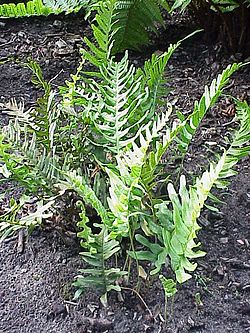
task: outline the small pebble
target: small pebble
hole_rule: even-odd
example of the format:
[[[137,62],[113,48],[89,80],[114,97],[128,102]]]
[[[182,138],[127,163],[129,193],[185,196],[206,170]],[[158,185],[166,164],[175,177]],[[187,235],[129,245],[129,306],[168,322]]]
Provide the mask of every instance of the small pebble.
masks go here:
[[[224,238],[220,238],[220,243],[225,244],[229,243],[228,242],[228,237],[222,237]]]
[[[64,318],[67,314],[67,310],[64,304],[60,304],[58,303],[59,304],[54,304],[52,311],[52,314],[56,316],[61,315],[63,315]]]
[[[54,27],[59,29],[62,28],[63,24],[62,21],[58,20],[55,20],[53,23],[53,25]]]

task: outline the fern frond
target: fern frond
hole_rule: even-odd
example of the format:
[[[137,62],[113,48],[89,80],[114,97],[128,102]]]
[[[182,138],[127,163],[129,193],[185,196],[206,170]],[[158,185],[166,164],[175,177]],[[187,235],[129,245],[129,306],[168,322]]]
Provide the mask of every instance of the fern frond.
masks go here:
[[[28,214],[29,215],[22,216],[19,220],[17,215],[23,207],[29,201],[27,198],[21,197],[19,204],[13,199],[10,200],[10,207],[8,211],[2,215],[0,215],[0,243],[8,237],[12,235],[17,231],[21,229],[26,229],[30,231],[41,224],[43,219],[46,219],[52,216],[52,212],[48,212],[51,207],[55,202],[52,200],[45,204],[41,201],[37,202],[37,207],[35,211]]]
[[[151,124],[148,124],[141,133],[138,139],[138,143],[133,142],[131,148],[128,147],[125,151],[116,156],[118,166],[117,170],[117,174],[111,169],[105,168],[110,180],[110,189],[109,187],[110,197],[108,200],[109,207],[115,217],[115,221],[113,222],[111,235],[115,237],[119,236],[128,236],[130,231],[130,219],[134,214],[139,215],[142,210],[142,199],[145,194],[144,189],[140,186],[141,174],[148,150],[149,147],[153,140],[158,138],[163,127],[165,126],[171,112],[171,109],[169,112],[159,118]]]
[[[151,109],[153,113],[157,105],[159,105],[161,101],[161,98],[166,96],[168,92],[165,85],[166,81],[164,77],[166,67],[170,58],[175,51],[181,44],[184,40],[188,39],[201,30],[198,30],[188,35],[183,39],[179,41],[175,44],[170,44],[167,51],[160,55],[153,54],[150,60],[147,60],[144,64],[143,68],[138,68],[137,75],[142,77],[141,82],[142,86],[148,87],[149,91],[149,98],[151,105]]]
[[[139,68],[136,73],[137,77],[141,77],[141,87],[147,87],[149,90],[149,94],[148,99],[150,106],[150,110],[151,108],[150,114],[154,114],[156,108],[159,104],[161,97],[166,96],[167,92],[165,85],[166,81],[164,78],[165,70],[168,62],[171,56],[181,43],[181,41],[173,45],[171,44],[166,52],[160,55],[153,54],[150,60],[146,61],[143,68]]]
[[[64,174],[65,178],[66,181],[62,182],[60,182],[65,188],[73,190],[81,196],[85,204],[89,205],[94,208],[104,224],[109,228],[112,224],[112,216],[109,216],[108,212],[105,208],[92,189],[86,182],[84,178],[84,177],[77,175],[76,171],[71,171],[73,172],[68,172]]]
[[[56,107],[54,100],[54,94],[51,90],[51,85],[44,80],[41,68],[35,61],[30,60],[26,66],[31,69],[33,74],[32,81],[38,88],[42,88],[45,94],[37,100],[37,104],[35,108],[30,108],[29,110],[25,110],[23,102],[18,103],[13,99],[9,102],[5,104],[0,104],[0,108],[4,109],[4,112],[18,121],[18,123],[22,123],[26,124],[28,131],[30,127],[31,132],[36,134],[36,138],[37,142],[42,144],[46,150],[48,154],[55,146],[54,142],[55,132],[57,120],[60,114],[60,109]]]
[[[84,59],[86,59],[92,64],[97,67],[101,65],[106,63],[110,57],[111,49],[112,48],[114,35],[116,31],[114,28],[113,16],[116,5],[116,0],[110,0],[106,1],[102,1],[98,3],[97,9],[97,13],[95,18],[97,23],[91,25],[95,39],[96,44],[92,42],[87,38],[85,36],[84,40],[87,46],[89,47],[90,51],[83,51],[83,55]]]
[[[145,120],[149,113],[146,103],[148,96],[147,90],[142,91],[140,85],[140,77],[135,79],[135,69],[133,65],[129,65],[127,52],[124,57],[120,62],[116,62],[112,59],[104,66],[100,67],[102,82],[96,82],[92,81],[92,87],[96,97],[93,101],[90,117],[94,124],[94,127],[98,134],[98,144],[107,148],[112,152],[116,154],[131,141],[137,130]]]
[[[148,189],[154,185],[153,183],[155,178],[158,166],[167,150],[175,140],[178,144],[178,148],[183,156],[187,150],[192,139],[197,129],[207,112],[216,102],[226,86],[231,75],[242,66],[239,64],[234,64],[228,66],[212,83],[209,87],[205,87],[205,91],[199,102],[195,101],[194,111],[186,118],[181,115],[179,124],[171,129],[167,128],[163,136],[162,142],[157,142],[155,149],[148,154],[148,159],[144,166],[142,177],[144,185]]]
[[[4,140],[10,143],[12,149],[14,149],[18,154],[15,158],[15,162],[19,156],[20,162],[27,166],[27,171],[29,170],[26,176],[24,175],[23,181],[29,181],[39,184],[40,181],[45,187],[47,182],[49,182],[51,186],[55,181],[61,179],[61,170],[62,168],[58,162],[58,158],[55,153],[55,148],[52,149],[48,155],[45,148],[38,143],[36,137],[36,133],[31,134],[28,130],[26,125],[22,126],[21,127],[17,120],[14,123],[10,121],[9,125],[3,129]],[[13,167],[12,172],[15,176],[15,170]],[[18,172],[17,176],[20,174]]]
[[[112,291],[110,290],[121,291],[120,287],[115,283],[118,279],[127,274],[127,271],[122,271],[118,268],[106,268],[106,261],[110,258],[116,253],[120,250],[119,242],[113,239],[110,239],[110,236],[107,231],[107,228],[103,225],[100,233],[92,235],[91,250],[93,252],[81,252],[80,254],[85,262],[94,268],[79,270],[82,274],[77,276],[77,280],[73,285],[78,288],[77,294],[79,295],[81,293],[86,289],[92,287],[92,288],[101,290],[102,294],[101,301],[106,307],[107,303],[107,292]]]
[[[229,80],[233,73],[235,73],[243,65],[235,63],[228,66],[222,73],[218,75],[217,79],[214,79],[210,87],[206,86],[205,91],[199,102],[197,101],[195,102],[194,109],[193,113],[183,122],[183,116],[180,117],[181,124],[175,129],[178,133],[176,139],[179,148],[182,153],[186,152],[191,140],[195,133],[202,120],[206,114],[209,109],[213,106],[221,95]]]
[[[116,31],[113,38],[114,42],[113,49],[113,53],[124,51],[126,49],[140,49],[141,46],[149,43],[149,35],[147,30],[150,29],[156,32],[155,23],[163,24],[163,20],[161,14],[159,3],[159,1],[155,0],[143,0],[139,1],[135,0],[124,0],[116,2],[116,9],[114,13],[114,31]]]
[[[192,276],[184,271],[194,271],[197,265],[190,262],[189,259],[193,259],[205,255],[205,253],[201,251],[194,252],[194,248],[198,247],[200,243],[196,244],[194,240],[197,236],[196,234],[200,227],[197,222],[200,212],[209,193],[219,173],[219,167],[215,168],[211,164],[209,172],[204,173],[201,179],[197,180],[195,188],[191,187],[189,191],[186,188],[186,181],[184,176],[181,176],[180,181],[180,185],[179,196],[175,191],[174,186],[170,183],[168,186],[168,192],[173,208],[173,214],[174,230],[172,233],[166,232],[164,233],[168,243],[168,249],[172,268],[176,275],[176,279],[180,283],[184,282]],[[181,201],[179,198],[180,195]]]
[[[54,141],[55,132],[57,120],[60,114],[60,109],[57,107],[54,99],[55,95],[51,88],[51,84],[46,81],[43,76],[42,70],[38,63],[30,59],[26,65],[32,72],[32,83],[43,90],[44,94],[36,102],[36,107],[31,111],[33,118],[30,127],[33,123],[36,127],[35,131],[38,141],[42,143],[48,152],[55,146]]]

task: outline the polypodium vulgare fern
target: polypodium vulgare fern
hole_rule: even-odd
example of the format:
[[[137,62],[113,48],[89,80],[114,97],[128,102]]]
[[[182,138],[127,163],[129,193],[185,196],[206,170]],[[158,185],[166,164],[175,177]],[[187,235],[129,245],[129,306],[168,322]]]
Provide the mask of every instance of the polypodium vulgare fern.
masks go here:
[[[185,118],[179,113],[179,125],[171,127],[167,125],[171,107],[167,116],[159,117],[155,116],[155,120],[146,119],[141,122],[136,134],[133,134],[132,127],[126,132],[115,120],[120,121],[120,117],[114,117],[113,109],[119,113],[127,115],[129,103],[134,103],[127,97],[132,88],[126,73],[130,72],[132,81],[133,73],[127,70],[126,56],[116,64],[112,59],[106,71],[99,67],[98,82],[90,81],[97,97],[99,92],[99,100],[91,99],[92,108],[88,108],[88,123],[96,137],[96,144],[91,136],[91,143],[98,145],[101,141],[105,151],[112,154],[107,161],[96,159],[100,166],[107,174],[110,185],[109,190],[108,205],[105,209],[105,216],[110,216],[112,223],[103,221],[111,238],[119,241],[123,238],[129,238],[131,243],[128,254],[137,260],[149,260],[155,264],[155,269],[150,273],[155,274],[159,273],[169,257],[171,261],[171,266],[176,275],[177,282],[182,283],[192,276],[188,272],[193,271],[197,266],[191,261],[205,253],[196,249],[200,244],[195,242],[199,228],[197,220],[212,187],[216,185],[223,174],[223,169],[227,166],[231,169],[232,165],[225,161],[230,154],[230,149],[221,158],[218,164],[211,164],[210,169],[203,174],[188,191],[184,175],[177,180],[169,174],[169,181],[180,182],[179,194],[176,193],[173,185],[169,182],[166,200],[158,199],[152,185],[159,179],[156,170],[167,151],[171,151],[171,145],[175,140],[180,146],[180,151],[185,153],[196,130],[209,108],[213,106],[225,87],[231,75],[240,68],[242,64],[235,64],[231,65],[213,81],[210,87],[205,87],[205,93],[195,105],[193,113]],[[238,143],[245,144],[249,137],[249,131],[246,126],[238,131],[243,135],[238,139]],[[85,222],[83,230],[88,230],[88,239],[93,239],[94,234],[91,230],[91,223]],[[234,164],[241,156],[245,156],[249,149],[245,147],[239,147],[238,158],[234,159]],[[134,251],[135,241],[149,249]],[[124,135],[130,134],[125,141],[119,141],[119,146],[114,138]],[[103,213],[95,202],[92,206],[100,217]],[[84,204],[91,204],[88,196],[81,194]],[[98,110],[95,106],[100,104],[105,112],[99,115]],[[247,108],[244,103],[244,116],[240,116],[246,122]],[[158,239],[157,243],[151,243],[150,238],[154,236]],[[151,109],[151,102],[145,105],[145,110]],[[81,276],[83,288],[87,286],[84,281],[85,277]],[[144,232],[145,236],[140,233],[134,237],[138,229]],[[144,80],[144,76],[138,76],[134,78]],[[145,89],[147,81],[143,81],[143,89]],[[111,96],[116,96],[115,103]],[[149,63],[153,67],[155,62]],[[115,79],[119,73],[119,80]],[[125,118],[129,122],[129,115]],[[107,133],[114,133],[108,137]],[[100,100],[100,96],[106,96]],[[155,103],[159,102],[156,97]],[[109,125],[111,120],[113,125]],[[78,184],[79,189],[82,184]]]
[[[84,127],[88,124],[88,130],[86,134],[90,142],[94,143],[96,147],[96,156],[100,160],[107,162],[104,152],[103,147],[105,147],[106,153],[117,154],[137,137],[138,137],[143,126],[155,117],[155,112],[156,106],[160,98],[167,93],[163,90],[164,79],[163,77],[166,66],[171,55],[180,43],[170,46],[166,53],[159,55],[153,55],[151,60],[149,60],[143,69],[136,70],[134,66],[129,64],[127,52],[119,63],[112,58],[103,64],[99,64],[93,78],[91,74],[85,72],[83,67],[74,78],[74,83],[68,83],[68,89],[64,89],[63,94],[65,94],[64,104],[68,109],[72,117],[77,117],[79,123]],[[82,113],[78,112],[82,109]]]
[[[77,224],[80,243],[83,248],[82,257],[90,267],[82,270],[75,283],[79,291],[76,296],[88,287],[101,288],[103,296],[103,303],[106,303],[107,292],[111,290],[121,290],[122,278],[129,270],[128,260],[124,260],[124,268],[116,263],[118,254],[124,254],[139,261],[151,261],[155,267],[150,274],[159,274],[169,261],[178,283],[182,283],[188,279],[197,265],[192,260],[205,254],[197,248],[201,245],[196,240],[199,227],[197,220],[213,186],[225,185],[224,179],[234,174],[232,169],[236,162],[249,153],[249,106],[245,101],[237,104],[240,127],[235,133],[232,144],[222,155],[217,163],[212,163],[209,169],[188,186],[184,175],[177,177],[172,173],[168,173],[167,192],[164,197],[159,197],[156,190],[158,181],[163,181],[159,168],[163,157],[167,162],[173,152],[172,143],[182,154],[186,152],[191,140],[207,111],[218,99],[232,74],[243,65],[231,64],[205,91],[199,102],[195,103],[194,111],[187,117],[178,112],[178,125],[173,125],[169,118],[173,108],[170,104],[166,103],[167,112],[163,113],[157,108],[164,93],[164,71],[169,58],[179,43],[170,47],[167,52],[159,56],[155,55],[140,70],[130,65],[127,52],[119,62],[112,58],[110,50],[112,43],[107,47],[102,43],[102,39],[109,44],[109,38],[111,17],[104,6],[100,8],[95,37],[99,38],[97,46],[89,42],[90,51],[83,52],[83,60],[77,73],[62,91],[63,101],[55,104],[50,86],[41,81],[41,72],[35,65],[31,66],[36,75],[36,79],[45,91],[44,97],[38,101],[38,107],[28,113],[11,111],[11,116],[17,118],[5,129],[1,139],[0,151],[1,171],[7,177],[18,175],[21,181],[25,172],[39,180],[39,186],[33,186],[41,195],[49,192],[53,194],[69,192],[74,192],[80,212]],[[104,196],[100,196],[95,185],[97,174],[102,177],[104,189],[108,189]],[[96,68],[95,72],[85,72],[84,61],[90,61]],[[15,173],[15,166],[20,167],[20,173]],[[28,185],[34,180],[30,177],[27,181]],[[108,24],[102,24],[108,17]]]

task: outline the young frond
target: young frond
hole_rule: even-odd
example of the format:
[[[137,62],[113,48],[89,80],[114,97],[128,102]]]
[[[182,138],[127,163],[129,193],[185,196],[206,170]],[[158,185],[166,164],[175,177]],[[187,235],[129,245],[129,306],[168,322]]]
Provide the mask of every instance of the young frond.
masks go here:
[[[221,95],[229,80],[233,73],[239,69],[243,65],[235,63],[228,66],[222,73],[218,75],[217,79],[214,79],[210,87],[206,86],[205,91],[203,95],[200,100],[195,102],[194,109],[193,113],[189,115],[187,119],[186,119],[181,115],[179,113],[181,124],[176,128],[175,133],[177,134],[175,139],[181,152],[185,153],[187,150],[192,138],[201,122],[204,117],[209,109],[216,103],[218,99]]]

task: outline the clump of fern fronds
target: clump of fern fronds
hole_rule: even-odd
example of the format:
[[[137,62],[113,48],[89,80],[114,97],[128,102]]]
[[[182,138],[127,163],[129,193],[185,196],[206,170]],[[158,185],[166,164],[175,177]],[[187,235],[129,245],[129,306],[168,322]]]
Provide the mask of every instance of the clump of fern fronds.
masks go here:
[[[121,291],[121,285],[130,268],[129,261],[134,258],[139,271],[139,261],[148,261],[152,263],[149,275],[159,274],[167,296],[175,293],[176,283],[182,283],[189,279],[196,266],[195,259],[204,255],[197,240],[199,228],[198,218],[213,186],[226,186],[226,179],[234,174],[234,165],[249,153],[249,105],[245,102],[237,102],[239,125],[233,136],[231,146],[216,160],[211,162],[209,168],[192,182],[188,183],[180,165],[177,173],[162,173],[162,159],[172,158],[173,148],[178,155],[184,157],[194,135],[209,109],[217,102],[232,75],[241,68],[243,64],[230,64],[205,90],[200,100],[195,102],[193,112],[187,116],[181,113],[173,115],[173,107],[166,99],[164,74],[169,58],[181,42],[171,45],[163,55],[153,55],[141,69],[130,64],[127,51],[118,62],[112,55],[115,34],[113,12],[116,3],[111,0],[99,7],[96,24],[93,28],[95,42],[86,40],[88,49],[83,52],[83,60],[77,72],[61,91],[62,100],[58,100],[52,88],[43,78],[40,67],[32,61],[28,65],[33,73],[33,82],[45,91],[34,109],[26,110],[23,105],[14,102],[1,106],[11,117],[10,123],[1,132],[0,153],[1,172],[6,179],[14,179],[24,184],[28,192],[36,193],[39,197],[50,196],[51,200],[68,192],[75,193],[76,200],[75,204],[79,209],[78,236],[83,250],[81,254],[88,267],[80,271],[75,283],[78,297],[87,287],[101,290],[103,303],[107,304],[107,293],[112,290]],[[167,192],[164,198],[157,195],[157,183],[167,182]],[[168,262],[175,276],[175,281],[164,278],[162,274]],[[158,109],[165,97],[166,109],[163,113]],[[124,267],[117,262],[120,254],[130,260],[123,260]],[[86,60],[94,67],[93,71],[86,70],[85,65]],[[170,115],[178,120],[170,122]]]

